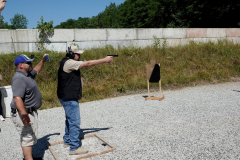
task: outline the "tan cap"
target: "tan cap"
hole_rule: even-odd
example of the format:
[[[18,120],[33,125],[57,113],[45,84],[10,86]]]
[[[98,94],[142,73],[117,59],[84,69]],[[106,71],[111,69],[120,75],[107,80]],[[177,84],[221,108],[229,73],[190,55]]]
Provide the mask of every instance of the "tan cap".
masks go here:
[[[85,51],[83,50],[79,50],[77,46],[71,46],[71,49],[73,53],[81,54]]]

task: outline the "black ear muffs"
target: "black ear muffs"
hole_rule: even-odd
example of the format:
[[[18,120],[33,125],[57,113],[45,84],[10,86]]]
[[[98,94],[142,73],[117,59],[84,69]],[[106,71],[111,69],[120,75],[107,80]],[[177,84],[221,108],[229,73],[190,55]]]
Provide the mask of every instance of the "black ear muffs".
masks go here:
[[[71,59],[74,59],[75,54],[72,52],[71,47],[72,46],[68,47],[68,51],[66,55],[68,57]]]

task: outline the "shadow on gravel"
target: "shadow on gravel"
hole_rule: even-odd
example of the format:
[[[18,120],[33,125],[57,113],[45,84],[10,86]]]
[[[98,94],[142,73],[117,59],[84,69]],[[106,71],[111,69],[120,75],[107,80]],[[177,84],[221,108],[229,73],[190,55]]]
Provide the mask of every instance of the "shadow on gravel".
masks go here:
[[[141,97],[146,98],[148,97],[148,96],[149,95],[145,95]],[[154,97],[155,96],[151,96],[149,97]]]
[[[113,127],[111,127],[109,128],[91,128],[85,129],[81,129],[80,133],[79,138],[83,137],[85,134],[97,132],[103,130],[107,130],[111,128]]]
[[[231,91],[240,92],[239,90],[233,90]]]
[[[60,135],[60,133],[53,133],[55,134],[50,134],[43,137],[39,139],[38,138],[37,144],[33,145],[33,149],[32,151],[33,157],[38,157],[38,159],[42,159],[44,156],[46,150],[48,150],[49,143],[48,141],[50,136],[55,135]]]

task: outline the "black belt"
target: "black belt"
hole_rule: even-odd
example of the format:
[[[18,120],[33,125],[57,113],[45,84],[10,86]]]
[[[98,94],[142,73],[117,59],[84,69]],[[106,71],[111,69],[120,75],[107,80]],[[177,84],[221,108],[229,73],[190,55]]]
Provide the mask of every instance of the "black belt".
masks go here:
[[[29,113],[33,113],[31,112],[35,111],[37,110],[33,107],[29,108],[25,108],[28,112]]]
[[[33,107],[29,107],[31,108],[25,108],[27,112],[28,110],[28,113],[32,113],[32,112],[37,110]],[[11,111],[14,115],[17,111],[17,109],[13,108],[11,108]]]

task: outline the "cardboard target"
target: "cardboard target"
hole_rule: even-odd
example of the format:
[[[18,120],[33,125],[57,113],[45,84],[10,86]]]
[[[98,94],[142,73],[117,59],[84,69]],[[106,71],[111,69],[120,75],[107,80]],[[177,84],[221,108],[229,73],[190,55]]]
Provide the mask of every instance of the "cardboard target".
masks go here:
[[[156,63],[156,61],[154,60],[149,61],[151,62],[151,63],[147,65],[147,79],[149,80],[152,74],[152,72]]]
[[[160,63],[158,64],[157,65],[155,60],[151,60],[151,63],[146,66],[147,68],[147,75],[148,91],[148,97],[145,98],[145,100],[158,100],[160,101],[164,99],[164,96],[162,96],[161,91],[161,83],[160,68]],[[150,81],[152,83],[159,83],[159,87],[160,97],[154,97],[150,96],[149,85]]]
[[[160,79],[161,79],[160,74],[160,66],[157,64],[156,63],[152,72],[151,77],[150,76],[149,82],[154,83],[159,83]]]

